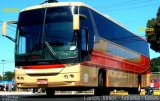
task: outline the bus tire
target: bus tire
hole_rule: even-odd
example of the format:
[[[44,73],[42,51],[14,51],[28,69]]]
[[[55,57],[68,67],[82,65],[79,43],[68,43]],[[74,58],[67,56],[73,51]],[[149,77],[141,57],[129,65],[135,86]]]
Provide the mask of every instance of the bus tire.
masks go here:
[[[105,86],[106,81],[105,78],[106,78],[105,75],[106,77],[105,72],[101,71],[100,73],[99,71],[98,78],[98,88],[97,86],[94,90],[94,95],[108,95],[110,92],[109,91]]]
[[[129,94],[140,94],[140,93],[138,89],[139,88],[129,88],[128,91]]]
[[[102,95],[103,93],[102,94],[103,84],[103,80],[104,82],[103,78],[102,73],[101,71],[98,75],[98,88],[97,86],[94,90],[94,95]]]
[[[49,97],[53,97],[55,94],[55,89],[53,88],[46,88],[46,95]]]

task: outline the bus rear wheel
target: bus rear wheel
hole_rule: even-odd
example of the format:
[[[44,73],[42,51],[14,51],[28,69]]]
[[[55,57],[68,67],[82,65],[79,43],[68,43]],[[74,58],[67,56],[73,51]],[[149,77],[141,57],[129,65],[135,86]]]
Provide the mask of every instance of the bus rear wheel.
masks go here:
[[[140,90],[139,92],[138,88],[128,88],[128,93],[131,94],[140,94]]]
[[[55,94],[55,89],[53,88],[46,88],[46,95],[49,97],[53,97]]]

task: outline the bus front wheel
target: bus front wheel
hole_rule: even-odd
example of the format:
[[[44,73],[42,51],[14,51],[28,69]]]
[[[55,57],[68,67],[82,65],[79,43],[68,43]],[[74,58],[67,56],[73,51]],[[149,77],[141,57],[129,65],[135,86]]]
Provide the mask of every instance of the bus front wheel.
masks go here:
[[[55,89],[53,88],[46,88],[46,95],[49,97],[53,97],[55,94]]]

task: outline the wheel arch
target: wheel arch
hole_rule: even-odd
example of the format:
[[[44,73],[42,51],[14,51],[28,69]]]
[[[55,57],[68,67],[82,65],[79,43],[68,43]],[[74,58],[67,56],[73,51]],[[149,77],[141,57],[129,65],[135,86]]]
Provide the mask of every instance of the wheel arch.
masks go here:
[[[107,76],[106,71],[106,69],[100,68],[102,69],[99,69],[98,73],[98,77],[101,72],[102,74],[102,76],[104,80],[105,86],[107,81],[106,78],[106,74]]]

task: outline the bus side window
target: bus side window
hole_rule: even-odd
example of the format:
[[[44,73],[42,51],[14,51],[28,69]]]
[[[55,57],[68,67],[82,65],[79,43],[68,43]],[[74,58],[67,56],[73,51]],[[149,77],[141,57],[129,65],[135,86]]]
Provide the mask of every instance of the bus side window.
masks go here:
[[[89,54],[88,49],[88,30],[85,28],[81,28],[81,55],[82,59],[81,57],[82,61],[86,61],[88,58],[88,54],[89,56],[88,52]]]
[[[19,44],[20,48],[19,49],[19,53],[22,54],[26,53],[26,48],[30,48],[29,47],[26,42],[27,38],[25,37],[20,36],[19,42],[20,40]]]
[[[82,51],[88,51],[88,47],[87,43],[88,39],[87,41],[88,37],[88,33],[87,29],[82,28],[81,31],[81,47]]]

